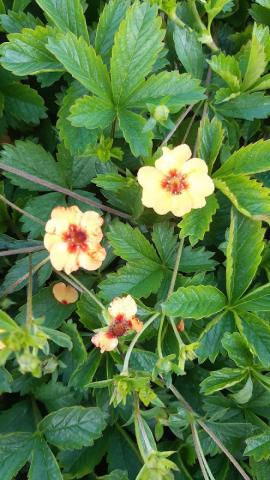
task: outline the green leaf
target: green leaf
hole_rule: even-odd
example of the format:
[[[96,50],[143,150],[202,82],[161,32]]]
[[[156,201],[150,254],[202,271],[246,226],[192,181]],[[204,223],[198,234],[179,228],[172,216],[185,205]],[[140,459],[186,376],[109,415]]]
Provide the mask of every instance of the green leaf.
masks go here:
[[[119,125],[125,139],[129,145],[132,153],[135,157],[142,156],[147,156],[152,148],[152,131],[144,131],[144,127],[146,126],[146,120],[142,116],[130,111],[124,109],[118,110],[118,115]]]
[[[249,120],[251,121],[255,119],[264,119],[268,117],[270,113],[270,96],[265,95],[261,92],[257,92],[253,93],[243,93],[236,97],[226,102],[219,104],[215,105],[217,112],[226,117],[233,118]]]
[[[1,295],[8,290],[10,294],[22,289],[27,283],[29,279],[24,279],[18,285],[14,286],[15,282],[29,273],[29,261],[27,256],[15,262],[6,275],[4,280],[0,288],[0,295]],[[51,266],[49,263],[38,270],[37,274],[35,276],[36,286],[41,287],[46,281],[50,277],[52,270]],[[48,252],[37,252],[32,255],[32,263],[33,267],[42,261],[48,256]]]
[[[162,41],[164,36],[164,31],[161,30],[161,19],[157,14],[157,9],[156,5],[150,6],[148,2],[140,3],[136,1],[133,6],[128,9],[126,17],[121,23],[118,31],[115,36],[115,42],[112,50],[111,67],[111,73],[112,89],[115,103],[121,105],[125,104],[127,99],[151,71],[158,56],[163,47]]]
[[[223,143],[224,137],[224,132],[221,121],[214,117],[211,121],[207,118],[201,121],[199,130],[198,145],[198,154],[200,158],[204,159],[208,166],[210,173],[218,156]]]
[[[206,64],[201,43],[198,40],[196,35],[194,31],[190,31],[187,29],[176,26],[173,35],[176,52],[178,57],[180,61],[183,65],[186,71],[196,78],[201,79],[203,75],[204,69]]]
[[[193,248],[192,250],[191,246],[186,246],[183,250],[179,269],[181,272],[188,273],[209,271],[214,270],[217,263],[213,258],[213,252],[207,250],[203,247]],[[173,269],[174,265],[172,262],[171,266]],[[173,260],[175,261],[175,257]]]
[[[46,113],[46,109],[43,98],[33,89],[26,85],[18,83],[14,83],[9,86],[5,86],[1,87],[1,91],[5,96],[5,108],[8,113],[17,119],[25,122],[35,124],[39,124],[40,120],[47,117]]]
[[[82,36],[89,43],[89,37],[86,22],[84,15],[82,6],[80,0],[36,0],[38,5],[42,8],[48,17],[55,25],[58,29],[64,32],[68,32],[70,31],[78,37]]]
[[[237,392],[233,394],[231,394],[231,398],[237,403],[241,405],[243,405],[248,402],[251,398],[253,393],[253,383],[250,377],[249,377],[247,381],[243,387]]]
[[[5,312],[1,310],[0,311],[0,329],[2,329],[6,331],[11,333],[15,332],[19,330],[19,328],[16,322]]]
[[[205,328],[202,332],[199,338],[199,346],[196,350],[197,355],[200,363],[205,362],[208,358],[213,364],[215,361],[222,348],[222,344],[221,341],[226,331],[227,332],[232,332],[235,328],[235,324],[233,316],[230,312],[226,312],[219,315],[209,322],[208,323]]]
[[[102,297],[109,301],[110,301],[115,297],[125,294],[130,294],[137,298],[148,298],[151,293],[156,293],[158,290],[162,281],[164,274],[159,264],[158,264],[149,260],[147,262],[143,261],[120,268],[116,273],[110,273],[99,285]]]
[[[160,72],[159,74],[151,75],[145,82],[141,83],[127,101],[126,106],[130,108],[145,108],[148,103],[151,104],[158,105],[163,103],[173,112],[179,111],[183,106],[195,103],[205,98],[204,90],[200,85],[199,81],[191,78],[189,74],[180,74],[177,72]]]
[[[109,99],[105,99],[92,96],[85,96],[77,100],[70,110],[71,114],[68,119],[74,127],[84,127],[88,129],[104,129],[110,125],[111,125],[114,120],[116,113],[112,104]]]
[[[69,336],[59,331],[49,328],[42,326],[41,325],[41,330],[46,334],[48,338],[54,342],[55,344],[64,348],[69,348],[67,349],[72,350],[73,345],[71,340]]]
[[[235,362],[238,367],[245,367],[252,366],[253,362],[253,357],[244,338],[237,332],[231,334],[226,332],[225,333],[222,340],[222,345],[227,352],[229,357]]]
[[[204,2],[205,10],[207,11],[208,17],[208,28],[209,28],[213,20],[223,9],[231,0],[207,0],[207,4],[206,2]]]
[[[87,357],[87,352],[82,338],[76,324],[70,320],[62,325],[61,330],[70,337],[73,345],[72,351],[67,351],[62,352],[61,359],[65,366],[63,369],[63,381],[68,383],[75,369],[81,365],[86,361]]]
[[[251,175],[270,170],[270,140],[265,141],[261,140],[257,142],[248,145],[233,153],[223,164],[217,171],[214,176],[219,177],[225,177],[231,175],[239,175],[244,174]]]
[[[32,175],[34,175],[40,178],[57,184],[61,186],[65,186],[65,180],[62,173],[50,153],[46,151],[41,145],[38,145],[28,140],[24,141],[19,140],[13,145],[6,144],[1,153],[1,161],[6,165],[20,169]],[[10,173],[5,173],[5,176],[9,178],[14,185],[33,191],[48,191],[48,188]]]
[[[270,222],[270,218],[269,214],[270,210],[270,189],[264,187],[254,179],[252,180],[247,177],[238,175],[236,176],[225,177],[222,179],[215,179],[215,186],[220,189],[224,195],[228,197],[234,206],[243,214],[256,220],[262,220],[268,223]]]
[[[100,364],[102,357],[98,349],[93,349],[90,353],[86,361],[82,364],[76,368],[71,377],[69,382],[69,386],[71,386],[76,389],[85,389],[92,380]]]
[[[182,220],[179,224],[180,230],[180,238],[189,237],[190,244],[193,246],[201,240],[203,239],[207,231],[209,231],[210,227],[213,217],[217,210],[219,205],[215,195],[211,195],[207,200],[205,207],[198,209],[194,209],[189,213],[185,215]]]
[[[0,467],[0,475],[3,480],[13,480],[21,469],[25,464],[28,460],[33,446],[33,439],[32,434],[28,433],[12,433],[7,435],[0,435],[0,456],[1,460]]]
[[[208,62],[212,70],[218,74],[228,85],[233,92],[237,92],[240,90],[241,74],[239,65],[235,57],[228,55],[223,54],[225,53],[221,53],[214,56]]]
[[[119,221],[116,221],[111,224],[109,232],[107,236],[114,250],[114,253],[122,258],[127,261],[136,263],[139,261],[144,261],[147,263],[149,260],[153,262],[160,263],[158,256],[154,248],[147,239],[143,235],[138,228],[132,228],[129,224],[125,224]]]
[[[39,290],[38,293],[33,296],[32,302],[33,314],[34,318],[44,318],[44,322],[42,325],[48,328],[52,329],[56,329],[62,325],[63,321],[70,317],[72,313],[76,308],[76,304],[72,304],[64,305],[57,301],[54,296],[52,292],[52,287],[51,286]],[[24,324],[26,316],[27,307],[26,304],[19,308],[19,314],[16,318],[20,324]]]
[[[177,242],[177,237],[174,233],[174,228],[168,221],[160,223],[156,223],[153,227],[152,239],[154,243],[162,262],[167,266],[173,268],[174,264],[175,254],[176,256]]]
[[[93,447],[85,447],[80,450],[73,450],[63,451],[59,452],[58,457],[60,463],[63,468],[64,474],[73,478],[80,478],[84,477],[93,472],[96,466],[100,463],[102,459],[105,455],[107,446],[107,437],[104,437],[96,441]]]
[[[263,320],[255,315],[251,313],[246,312],[238,316],[235,312],[235,316],[238,328],[240,332],[245,338],[248,343],[249,347],[253,354],[257,356],[264,367],[268,368],[270,365],[270,326]]]
[[[31,0],[13,0],[13,3],[12,10],[17,12],[24,11],[26,8],[31,2]]]
[[[95,440],[101,436],[103,431],[106,426],[104,413],[98,407],[91,407],[87,408],[80,406],[73,407],[67,407],[50,414],[40,422],[39,427],[40,431],[44,434],[48,442],[63,450],[74,449],[79,449],[85,446],[91,446]]]
[[[130,0],[110,0],[109,3],[105,4],[104,8],[100,16],[97,28],[95,42],[95,47],[97,54],[101,55],[105,63],[108,63],[110,59],[115,35],[118,29],[120,24],[123,19],[130,4]]]
[[[246,295],[236,302],[235,308],[239,308],[240,310],[257,312],[264,311],[270,311],[270,284],[268,283],[250,292]]]
[[[34,28],[40,23],[31,13],[17,12],[13,11],[9,11],[7,16],[4,14],[0,15],[0,22],[2,26],[7,33],[19,33],[24,28]]]
[[[36,437],[33,450],[32,457],[31,465],[28,476],[29,480],[62,480],[63,478],[58,464],[55,457],[46,442],[40,437]]]
[[[111,98],[111,89],[109,75],[106,67],[102,61],[101,57],[97,56],[94,48],[86,43],[86,42],[82,37],[78,38],[70,32],[63,34],[57,34],[49,38],[47,46],[48,49],[74,78],[80,82],[85,88],[94,94],[103,98]]]
[[[210,372],[210,375],[206,379],[201,382],[201,392],[205,395],[209,395],[221,390],[229,388],[239,383],[245,379],[247,375],[247,372],[241,369],[237,368],[223,368],[223,369],[215,371]]]
[[[69,407],[74,406],[78,403],[78,399],[73,391],[70,390],[67,386],[60,382],[56,382],[52,380],[48,383],[44,383],[38,387],[34,389],[34,394],[36,399],[44,404],[49,412],[53,412],[65,407]]]
[[[263,242],[265,231],[262,227],[261,223],[248,218],[242,215],[234,209],[231,210],[231,221],[227,246],[226,251],[227,262],[226,263],[226,288],[229,301],[232,303],[243,295],[250,285],[255,276],[262,257],[262,252],[264,248],[264,242]],[[250,260],[252,257],[252,263]]]
[[[39,26],[34,29],[24,29],[21,33],[8,35],[9,43],[4,43],[1,47],[1,55],[2,53],[1,63],[4,68],[19,76],[30,75],[46,72],[59,72],[63,71],[63,67],[45,47],[49,37],[54,31],[49,27],[44,28]]]
[[[90,296],[86,294],[82,294],[80,297],[79,301],[77,303],[77,312],[79,316],[79,318],[81,322],[87,329],[92,330],[93,330],[99,327],[101,322],[99,317],[99,313],[97,309],[96,303],[92,300]]]
[[[3,393],[11,393],[12,391],[11,385],[13,381],[12,375],[3,367],[1,368],[0,369],[0,392],[1,396]],[[1,431],[2,434],[3,432],[3,426],[1,421],[1,427],[0,425]],[[1,321],[1,314],[2,312],[0,310],[0,323]],[[0,417],[1,419],[1,414]],[[17,429],[18,431],[18,426]]]
[[[266,27],[258,26],[254,23],[252,38],[251,40],[249,57],[247,67],[244,76],[242,86],[242,90],[246,90],[250,89],[259,78],[263,74],[268,62],[266,56],[263,44],[261,40],[261,36],[263,35],[263,31],[267,32],[267,35],[269,35],[269,31]]]
[[[226,305],[227,301],[225,296],[221,291],[214,287],[209,285],[207,286],[199,285],[201,286],[195,286],[181,287],[169,297],[167,301],[163,304],[163,308],[166,315],[177,317],[199,319],[210,316],[222,310]]]
[[[31,400],[28,398],[23,400],[19,401],[12,405],[12,407],[6,410],[2,410],[0,414],[0,430],[1,434],[12,433],[15,431],[18,432],[29,432],[34,433],[36,430],[36,420],[34,414],[33,406]],[[4,367],[1,371],[5,371]],[[10,374],[7,375],[12,378]]]
[[[87,90],[77,82],[73,82],[69,88],[67,89],[60,108],[58,114],[57,128],[59,129],[60,138],[62,139],[66,147],[72,155],[81,155],[90,147],[95,144],[98,136],[98,131],[88,129],[84,127],[80,128],[73,127],[68,119],[70,112],[70,110],[75,101],[83,95],[87,93]]]
[[[127,441],[124,435],[122,428],[114,427],[109,436],[108,449],[107,459],[109,468],[109,472],[110,471],[117,469],[123,470],[128,472],[128,479],[135,478],[137,475],[142,465],[141,457],[137,449],[131,443]],[[117,477],[117,480],[120,480],[121,477]],[[110,479],[107,480],[115,480],[114,478]]]
[[[244,455],[251,456],[255,459],[256,462],[269,459],[270,455],[270,433],[266,432],[249,438],[246,440],[247,446],[244,452]]]

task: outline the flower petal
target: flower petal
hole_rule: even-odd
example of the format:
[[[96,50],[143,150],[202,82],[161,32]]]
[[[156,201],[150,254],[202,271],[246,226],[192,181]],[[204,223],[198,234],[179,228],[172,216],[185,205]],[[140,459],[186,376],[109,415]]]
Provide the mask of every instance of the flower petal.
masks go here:
[[[194,173],[199,174],[207,174],[208,172],[208,167],[205,161],[199,158],[193,158],[188,161],[185,164],[182,169],[182,172],[187,174],[189,175]]]
[[[93,344],[101,350],[101,353],[104,353],[106,351],[111,351],[113,350],[117,347],[118,343],[118,339],[110,334],[109,332],[103,331],[104,332],[99,332],[93,336],[91,340]]]
[[[116,297],[111,303],[108,309],[108,310],[110,314],[113,318],[117,317],[119,314],[123,314],[128,320],[135,316],[137,312],[137,305],[135,301],[131,296],[132,295],[128,295],[124,297]]]
[[[61,241],[61,237],[58,235],[54,234],[46,233],[44,237],[44,245],[47,250],[50,251],[53,246],[54,245],[60,241]]]
[[[175,216],[180,217],[187,213],[191,211],[192,207],[192,199],[188,192],[186,191],[181,194],[172,196],[171,209],[171,211]]]
[[[66,304],[75,303],[78,299],[79,295],[75,288],[62,282],[59,282],[53,286],[53,294],[57,301],[61,303]]]
[[[184,164],[190,158],[192,154],[189,146],[185,144],[178,146],[171,150],[167,147],[163,147],[163,154],[155,163],[155,167],[159,170],[166,175],[170,172],[168,171],[174,170],[181,171]]]

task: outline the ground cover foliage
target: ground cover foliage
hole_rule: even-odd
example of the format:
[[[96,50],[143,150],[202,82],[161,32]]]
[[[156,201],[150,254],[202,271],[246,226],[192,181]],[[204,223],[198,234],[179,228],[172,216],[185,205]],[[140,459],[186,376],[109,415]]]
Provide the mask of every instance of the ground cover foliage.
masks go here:
[[[223,0],[109,0],[0,0],[1,47],[0,98],[1,175],[0,184],[0,408],[0,480],[70,480],[74,479],[139,480],[233,480],[244,479],[267,480],[270,469],[270,249],[267,230],[270,219],[270,142],[269,138],[270,90],[270,0]],[[159,214],[144,205],[148,187],[138,182],[137,173],[144,166],[153,167],[167,145],[170,149],[187,143],[195,156],[205,161],[216,190],[206,198],[206,204],[181,216]],[[100,267],[65,273],[51,261],[43,244],[44,228],[54,208],[59,206],[97,212],[96,219],[103,218]],[[116,344],[103,353],[92,341],[94,335],[108,331],[113,299],[129,295],[137,302],[137,321],[128,323],[130,329],[111,334]],[[55,286],[59,281],[76,288],[72,302],[55,298]],[[151,192],[159,209],[158,189]],[[171,188],[168,178],[162,188]]]

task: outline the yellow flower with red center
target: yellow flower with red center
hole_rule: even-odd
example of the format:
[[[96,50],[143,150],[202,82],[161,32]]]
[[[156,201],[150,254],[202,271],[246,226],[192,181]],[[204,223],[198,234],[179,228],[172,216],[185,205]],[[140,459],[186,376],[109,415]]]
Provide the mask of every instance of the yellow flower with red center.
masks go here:
[[[138,332],[142,329],[143,325],[136,317],[137,309],[136,301],[129,295],[128,296],[115,298],[111,303],[108,309],[110,316],[110,324],[106,329],[97,333],[93,336],[92,341],[96,347],[100,348],[101,352],[110,351],[116,348],[118,344],[118,338],[126,334],[130,329]]]
[[[69,304],[74,303],[77,301],[79,296],[77,290],[71,286],[66,284],[62,282],[59,282],[53,286],[53,294],[56,300],[61,303],[65,305]]]
[[[44,241],[45,248],[50,252],[50,260],[54,268],[59,271],[64,270],[67,275],[81,267],[89,271],[96,270],[100,267],[106,256],[106,250],[100,245],[103,235],[101,228],[103,221],[102,217],[97,213],[93,211],[82,212],[76,205],[71,207],[57,207],[52,210],[51,215],[51,219],[46,223]]]
[[[204,160],[197,158],[191,158],[192,154],[189,146],[184,144],[176,147],[172,150],[166,147],[163,148],[163,154],[155,163],[155,167],[149,166],[141,167],[138,172],[138,182],[143,187],[142,200],[143,205],[149,208],[153,208],[156,213],[163,215],[172,212],[175,216],[180,217],[194,209],[205,207],[206,202],[205,198],[213,193],[214,189],[214,184],[208,173],[208,167]]]

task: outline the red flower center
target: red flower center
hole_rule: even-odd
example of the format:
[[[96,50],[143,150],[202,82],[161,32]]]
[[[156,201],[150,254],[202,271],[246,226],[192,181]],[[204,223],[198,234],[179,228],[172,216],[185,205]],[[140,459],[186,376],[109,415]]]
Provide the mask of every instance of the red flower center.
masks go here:
[[[176,195],[180,194],[185,190],[188,188],[188,183],[186,175],[180,173],[175,170],[171,170],[166,177],[162,180],[161,184],[162,188],[166,189],[166,190],[174,195]]]
[[[65,232],[63,236],[63,240],[68,243],[68,249],[70,253],[74,253],[78,251],[79,250],[86,251],[88,247],[86,241],[87,243],[87,233],[82,229],[76,225],[75,224],[71,224],[68,229],[67,232]]]
[[[130,323],[127,319],[126,321],[125,315],[120,313],[115,317],[108,330],[111,335],[115,337],[120,337],[124,335],[130,328]]]

